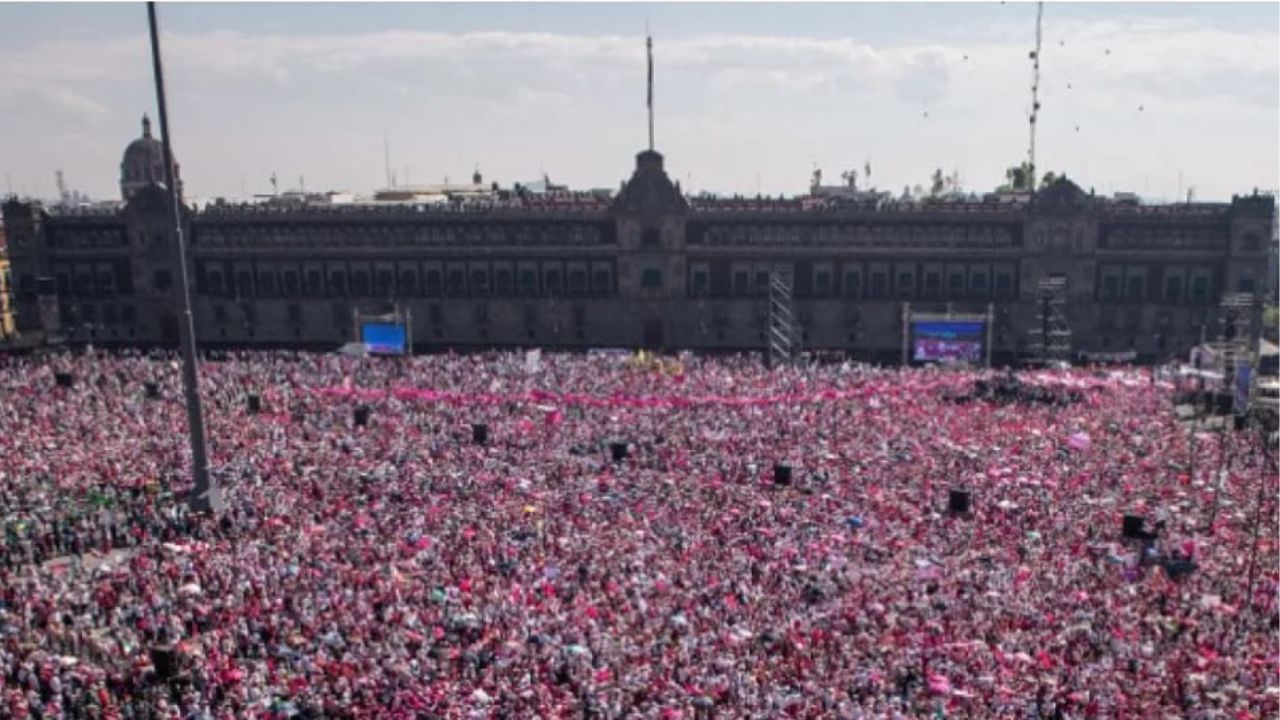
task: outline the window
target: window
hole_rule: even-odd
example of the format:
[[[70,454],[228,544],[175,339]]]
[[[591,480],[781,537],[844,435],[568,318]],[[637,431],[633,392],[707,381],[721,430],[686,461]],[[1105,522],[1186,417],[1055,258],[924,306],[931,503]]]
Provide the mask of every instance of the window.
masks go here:
[[[749,277],[747,272],[743,271],[739,271],[734,274],[734,294],[738,296],[746,296],[749,292]]]
[[[702,270],[698,270],[693,273],[691,288],[692,294],[696,296],[700,296],[706,294],[708,286],[708,276],[706,271]]]
[[[871,280],[870,294],[873,299],[883,299],[887,293],[887,277],[885,273],[881,272],[873,272]]]
[[[299,295],[300,287],[299,276],[297,272],[291,271],[285,271],[283,278],[283,292],[287,295],[292,297]]]
[[[980,296],[984,296],[987,292],[987,276],[983,273],[974,273],[971,277],[971,285],[973,293]]]
[[[769,286],[769,273],[766,271],[757,271],[755,277],[755,290],[757,294],[764,294],[767,290]]]
[[[860,294],[860,275],[856,272],[848,272],[845,276],[845,283],[844,288],[846,297],[853,298],[857,298]]]
[[[948,291],[951,296],[958,296],[964,292],[965,284],[965,279],[963,273],[953,272],[949,274],[948,287]]]
[[[495,289],[500,294],[507,295],[512,292],[513,284],[513,276],[511,271],[507,269],[498,269],[495,274]]]
[[[941,286],[940,274],[936,272],[927,272],[924,281],[924,291],[926,296],[931,297],[936,297],[940,294]]]
[[[1208,278],[1202,276],[1193,278],[1191,288],[1191,300],[1198,302],[1205,302],[1209,294],[1209,285]]]
[[[471,271],[471,286],[474,292],[479,293],[486,293],[488,289],[488,271],[481,269],[477,269]]]
[[[1131,302],[1139,302],[1143,300],[1144,292],[1144,285],[1142,276],[1138,275],[1132,275],[1128,277],[1127,286],[1127,299]]]
[[[243,296],[251,296],[253,293],[252,275],[247,271],[241,271],[237,273],[237,289],[239,294]]]
[[[908,272],[899,272],[897,280],[897,293],[899,297],[908,298],[914,294],[914,279],[912,273]]]
[[[538,287],[537,273],[533,270],[527,269],[521,271],[520,278],[520,289],[522,293],[529,294],[536,294]]]
[[[643,271],[641,283],[642,287],[649,289],[660,289],[663,285],[663,277],[661,269],[648,268]]]
[[[593,285],[593,292],[600,294],[612,292],[611,273],[606,269],[599,269],[594,272]]]
[[[92,297],[93,293],[92,279],[89,274],[76,274],[76,294],[80,297]]]
[[[170,271],[164,270],[156,270],[154,273],[153,282],[155,289],[161,291],[166,291],[171,289],[172,284]],[[79,276],[77,279],[79,285]]]
[[[1182,278],[1175,276],[1166,277],[1165,292],[1165,300],[1171,302],[1177,302],[1181,300],[1182,290]]]
[[[367,295],[370,288],[369,274],[365,271],[356,271],[351,274],[350,285],[350,290],[353,295],[360,296]]]
[[[265,296],[273,296],[275,293],[275,277],[273,273],[267,272],[263,272],[259,274],[259,294]]]
[[[316,296],[321,294],[322,289],[321,275],[319,271],[312,270],[307,273],[306,278],[306,284],[305,291],[308,296]]]
[[[996,275],[995,284],[995,289],[997,297],[1003,298],[1007,298],[1011,296],[1013,291],[1011,274],[1006,273],[1000,273]]]
[[[391,288],[393,276],[391,271],[387,270],[379,270],[374,277],[374,294],[378,296],[385,296],[391,294]]]
[[[439,293],[441,289],[441,274],[439,270],[435,269],[428,269],[425,275],[425,291],[430,295],[435,295]]]
[[[1114,301],[1119,298],[1120,286],[1120,278],[1116,275],[1108,275],[1103,278],[1103,282],[1101,298],[1105,301]]]
[[[569,273],[569,289],[572,294],[584,294],[586,291],[586,274],[585,270],[574,270]]]
[[[645,228],[642,234],[642,247],[647,248],[656,248],[660,246],[661,242],[661,238],[660,231],[656,228]]]
[[[114,277],[111,273],[101,272],[96,275],[96,290],[99,295],[106,296],[110,296],[114,294]]]
[[[217,272],[212,272],[207,275],[207,285],[209,293],[214,296],[222,295],[225,291],[222,274]]]
[[[416,293],[417,289],[417,272],[410,270],[405,270],[400,273],[398,290],[400,294],[407,295],[412,295]]]
[[[1238,280],[1238,292],[1247,293],[1251,293],[1255,291],[1255,282],[1253,278],[1247,277],[1243,277]]]
[[[346,278],[345,273],[339,271],[331,274],[330,279],[330,294],[340,296],[345,295],[347,291],[346,284]]]
[[[550,269],[545,271],[545,283],[547,292],[552,293],[558,293],[561,289],[561,275],[559,271],[554,269]]]
[[[829,296],[832,292],[831,281],[831,275],[826,269],[815,273],[814,288],[815,292],[818,296],[825,297]]]

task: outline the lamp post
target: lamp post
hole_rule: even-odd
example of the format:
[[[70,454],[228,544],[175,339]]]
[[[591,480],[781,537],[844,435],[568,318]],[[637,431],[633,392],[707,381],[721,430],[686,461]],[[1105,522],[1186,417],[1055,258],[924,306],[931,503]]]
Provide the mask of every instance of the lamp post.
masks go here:
[[[179,289],[182,303],[182,317],[179,325],[184,387],[193,466],[192,471],[194,486],[188,501],[191,511],[198,513],[219,513],[223,507],[220,490],[210,476],[208,464],[202,408],[199,394],[194,325],[181,211],[181,198],[176,182],[170,133],[169,129],[155,3],[148,1],[147,7],[154,80],[164,159],[164,172],[166,187],[170,197],[169,208],[173,231],[173,246],[177,252]]]

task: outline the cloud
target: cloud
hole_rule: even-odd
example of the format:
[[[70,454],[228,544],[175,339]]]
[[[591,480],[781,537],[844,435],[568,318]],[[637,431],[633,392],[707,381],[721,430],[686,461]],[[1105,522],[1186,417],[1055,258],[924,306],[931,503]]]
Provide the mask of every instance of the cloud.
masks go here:
[[[588,153],[584,146],[612,151],[643,110],[644,44],[634,36],[587,36],[544,32],[426,32],[405,30],[320,35],[216,31],[167,33],[162,37],[175,102],[198,103],[198,117],[234,147],[236,133],[275,133],[270,142],[254,138],[286,155],[298,122],[313,124],[312,133],[329,123],[356,137],[394,112],[422,128],[423,136],[497,148],[538,144],[545,137],[567,145],[539,148],[540,158]],[[992,166],[969,169],[971,174],[999,174],[999,166],[1024,152],[1031,41],[1026,25],[991,26],[925,42],[872,43],[864,39],[709,33],[655,40],[661,135],[726,152],[749,152],[749,145],[771,137],[773,157],[805,154],[798,162],[804,172],[822,144],[860,162],[872,141],[904,158],[877,158],[887,182],[894,180],[888,167],[904,167],[902,181],[944,158],[924,154],[984,154]],[[1216,144],[1225,158],[1250,144],[1265,150],[1280,126],[1280,47],[1274,27],[1253,30],[1207,28],[1185,20],[1057,22],[1048,25],[1043,56],[1044,129],[1088,127],[1097,142],[1137,142],[1160,133],[1174,142]],[[2,51],[0,104],[55,121],[56,126],[90,128],[113,120],[134,128],[140,107],[124,106],[148,95],[151,68],[145,35],[45,40]],[[6,155],[43,161],[3,131]],[[607,185],[620,171],[615,158],[588,182]],[[202,186],[217,186],[242,168],[214,168]],[[1152,108],[1140,135],[1131,114],[1139,103]],[[1077,137],[1045,138],[1046,149],[1076,147]],[[494,133],[521,134],[521,142],[494,143]],[[709,185],[717,168],[697,168]],[[254,122],[227,122],[248,113]],[[717,135],[697,143],[697,132]]]

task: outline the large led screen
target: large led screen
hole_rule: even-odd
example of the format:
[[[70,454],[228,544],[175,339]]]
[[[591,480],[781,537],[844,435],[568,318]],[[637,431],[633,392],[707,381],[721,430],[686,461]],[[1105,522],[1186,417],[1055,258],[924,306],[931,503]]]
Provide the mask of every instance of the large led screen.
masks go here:
[[[985,337],[985,324],[980,322],[946,321],[917,321],[912,323],[913,345],[913,359],[918,362],[964,362],[979,363],[983,357],[983,345]]]
[[[365,345],[368,352],[372,354],[404,354],[406,350],[406,334],[404,326],[391,323],[363,323],[362,328],[362,341]]]

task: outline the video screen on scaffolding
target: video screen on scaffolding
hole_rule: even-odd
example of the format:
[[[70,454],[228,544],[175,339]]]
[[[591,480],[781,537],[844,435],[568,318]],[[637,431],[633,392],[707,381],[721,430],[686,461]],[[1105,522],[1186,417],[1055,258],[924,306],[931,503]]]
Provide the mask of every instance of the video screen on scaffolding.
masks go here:
[[[985,322],[953,321],[916,321],[912,323],[913,345],[913,359],[917,362],[955,362],[978,363],[982,361],[985,337]]]
[[[384,354],[403,355],[406,350],[406,331],[403,325],[395,323],[377,322],[362,323],[361,332],[361,341],[366,347],[368,353],[375,354]]]

